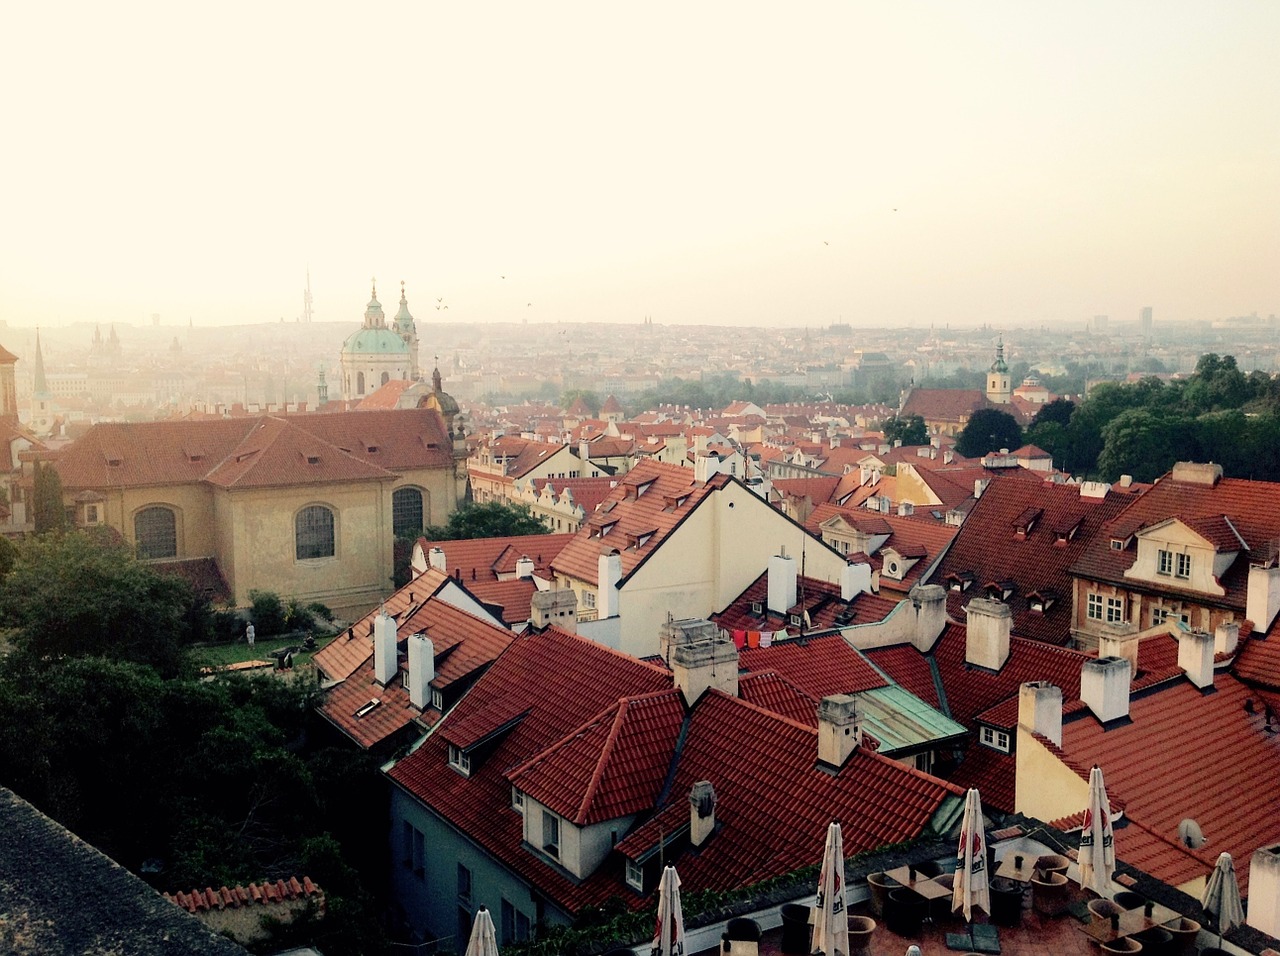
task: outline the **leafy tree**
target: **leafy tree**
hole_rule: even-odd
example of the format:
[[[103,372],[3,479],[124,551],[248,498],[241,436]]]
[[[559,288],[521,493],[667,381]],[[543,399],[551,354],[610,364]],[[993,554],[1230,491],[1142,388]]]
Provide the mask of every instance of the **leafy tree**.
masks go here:
[[[1065,398],[1058,398],[1053,401],[1043,405],[1032,419],[1031,427],[1047,423],[1056,423],[1064,428],[1069,425],[1071,417],[1076,407],[1075,403]]]
[[[12,569],[0,586],[0,624],[16,629],[14,643],[38,656],[108,656],[151,665],[167,675],[178,673],[184,661],[183,647],[192,637],[190,612],[197,601],[188,583],[179,578],[159,574],[135,558],[127,544],[104,535],[78,531],[33,537],[20,542]]]
[[[966,457],[979,457],[1002,448],[1013,450],[1021,446],[1023,442],[1020,426],[1011,414],[997,409],[985,408],[973,412],[966,426],[957,437],[955,448],[957,453]]]
[[[17,556],[17,549],[14,543],[6,537],[0,535],[0,579],[6,577],[12,568]]]
[[[264,637],[282,633],[286,630],[287,624],[286,608],[279,595],[271,591],[253,589],[248,594],[251,603],[250,618],[254,624],[256,633]]]
[[[1170,469],[1179,460],[1197,460],[1200,456],[1195,436],[1195,423],[1193,419],[1177,415],[1166,415],[1144,408],[1132,408],[1121,413],[1103,428],[1104,447],[1098,459],[1098,469],[1104,479],[1114,481],[1125,473],[1142,482],[1152,481]]]
[[[51,464],[36,462],[34,473],[33,500],[33,511],[34,529],[37,534],[67,530],[70,526],[63,500],[62,486],[59,475]]]
[[[422,534],[431,541],[469,539],[502,536],[519,536],[549,533],[547,528],[524,504],[515,504],[499,501],[490,501],[461,507],[451,514],[446,525],[428,527]]]
[[[886,440],[891,444],[899,440],[903,446],[928,445],[930,440],[927,426],[922,416],[916,415],[905,418],[894,416],[885,422],[883,428]]]

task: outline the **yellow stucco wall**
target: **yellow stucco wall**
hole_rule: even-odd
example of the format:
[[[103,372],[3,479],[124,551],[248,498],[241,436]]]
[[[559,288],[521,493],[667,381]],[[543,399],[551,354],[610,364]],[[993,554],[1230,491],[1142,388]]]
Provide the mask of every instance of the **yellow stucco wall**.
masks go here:
[[[1088,804],[1088,782],[1067,766],[1037,738],[1020,726],[1017,733],[1015,811],[1048,822],[1082,811]]]

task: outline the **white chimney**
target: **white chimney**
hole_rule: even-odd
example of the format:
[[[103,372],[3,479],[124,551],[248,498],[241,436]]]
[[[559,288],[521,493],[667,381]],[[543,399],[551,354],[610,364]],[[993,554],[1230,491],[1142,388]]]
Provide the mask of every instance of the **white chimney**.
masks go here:
[[[1178,666],[1185,671],[1188,678],[1196,687],[1203,689],[1214,686],[1214,661],[1215,641],[1214,636],[1205,631],[1182,631],[1178,636]]]
[[[946,590],[938,585],[918,585],[911,589],[910,596],[916,615],[915,625],[912,637],[914,646],[922,653],[929,653],[946,626]]]
[[[1108,483],[1102,482],[1086,481],[1081,483],[1078,495],[1082,498],[1094,498],[1101,499],[1105,498],[1111,487]]]
[[[1021,684],[1019,691],[1019,705],[1018,720],[1019,726],[1044,737],[1060,747],[1062,742],[1062,689],[1047,681],[1035,681]]]
[[[870,593],[872,589],[871,565],[867,562],[848,563],[841,570],[841,599],[846,602],[853,600],[859,593]]]
[[[1280,610],[1280,567],[1268,567],[1257,565],[1250,565],[1248,574],[1245,617],[1253,622],[1255,632],[1265,634],[1270,628]]]
[[[1089,660],[1082,665],[1080,699],[1089,707],[1100,722],[1104,724],[1129,716],[1130,663],[1124,658],[1110,657]]]
[[[966,663],[996,671],[1003,667],[1010,653],[1012,614],[1009,606],[1001,602],[984,598],[973,598],[967,606],[966,645]]]
[[[1280,843],[1257,849],[1251,856],[1247,919],[1247,924],[1273,937],[1280,937]]]
[[[701,454],[696,456],[695,460],[694,479],[696,482],[705,483],[718,472],[718,460],[709,455]]]
[[[540,629],[552,624],[570,633],[576,633],[576,621],[577,595],[570,587],[536,592],[531,596],[531,621],[534,627]]]
[[[598,575],[597,614],[600,619],[617,617],[619,612],[619,598],[618,583],[622,577],[621,556],[616,549],[608,548],[601,553],[598,560]]]
[[[670,622],[666,627],[670,643],[669,660],[676,686],[682,691],[687,704],[691,706],[708,690],[714,688],[732,696],[738,695],[738,651],[732,640],[713,623],[700,620]]]
[[[529,579],[533,578],[535,565],[533,560],[526,555],[523,555],[516,561],[515,568],[516,579]]]
[[[974,479],[974,493],[973,495],[975,499],[980,499],[989,484],[991,479]]]
[[[1228,622],[1219,625],[1215,630],[1215,636],[1214,649],[1215,653],[1235,654],[1239,640],[1239,622]]]
[[[423,634],[414,634],[408,638],[408,691],[410,700],[414,707],[421,709],[426,707],[431,701],[430,683],[435,677],[434,658],[434,645],[430,638]]]
[[[442,548],[437,546],[430,549],[428,553],[428,563],[429,567],[443,573],[447,573],[445,553]]]
[[[375,678],[377,682],[385,686],[394,680],[398,671],[397,640],[397,627],[395,621],[383,611],[374,620],[374,652]]]
[[[912,516],[914,513],[914,505],[910,502],[904,501],[900,502],[896,513],[900,516]]]
[[[690,812],[690,841],[693,847],[701,847],[712,834],[715,827],[715,811],[717,799],[713,786],[710,781],[699,781],[694,783],[689,794]]]
[[[818,728],[818,761],[834,768],[842,767],[854,750],[861,744],[862,732],[856,696],[847,694],[824,697],[817,708]]]
[[[784,555],[774,555],[769,558],[767,582],[767,609],[775,613],[784,614],[798,602],[797,581],[797,569],[795,559]]]

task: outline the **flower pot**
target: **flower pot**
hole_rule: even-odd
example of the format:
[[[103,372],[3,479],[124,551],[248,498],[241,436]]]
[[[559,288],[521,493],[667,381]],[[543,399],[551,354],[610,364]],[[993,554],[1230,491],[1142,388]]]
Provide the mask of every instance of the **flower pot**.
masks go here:
[[[1071,861],[1065,856],[1058,854],[1052,854],[1039,857],[1037,864],[1037,868],[1043,873],[1059,873],[1065,877],[1067,869]]]
[[[858,953],[871,953],[871,940],[877,925],[876,921],[870,917],[858,916],[849,916],[848,921],[848,929],[850,950],[851,954]]]
[[[1171,954],[1185,954],[1194,952],[1196,940],[1201,929],[1201,923],[1185,917],[1181,917],[1163,924],[1163,928],[1172,935]]]
[[[1132,954],[1139,953],[1144,949],[1141,943],[1131,938],[1121,938],[1113,941],[1101,944],[1101,949],[1104,954]]]
[[[1069,889],[1067,879],[1063,874],[1051,871],[1040,877],[1032,877],[1033,907],[1042,916],[1058,916],[1065,912],[1069,904],[1068,893]]]
[[[781,907],[782,927],[780,946],[783,953],[794,954],[809,954],[811,939],[810,908],[799,904],[789,903]]]
[[[868,873],[867,879],[869,894],[869,907],[874,917],[883,918],[889,893],[893,889],[899,886],[897,882],[888,877],[882,872]]]

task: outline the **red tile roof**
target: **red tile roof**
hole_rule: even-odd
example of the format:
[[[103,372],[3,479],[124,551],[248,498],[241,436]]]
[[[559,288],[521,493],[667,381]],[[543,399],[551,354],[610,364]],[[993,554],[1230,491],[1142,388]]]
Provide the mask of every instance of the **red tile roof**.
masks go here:
[[[767,610],[768,588],[768,575],[766,571],[721,612],[710,616],[712,621],[729,630],[788,632],[785,636],[795,636],[801,629],[791,622],[791,617],[809,613],[809,623],[804,629],[807,633],[883,620],[897,605],[897,599],[862,592],[847,602],[841,599],[841,586],[804,577],[797,578],[797,603],[781,614]],[[751,609],[758,604],[763,612],[758,615]]]
[[[1185,522],[1226,516],[1250,550],[1241,553],[1218,580],[1226,591],[1225,597],[1210,598],[1197,592],[1179,591],[1165,585],[1159,590],[1186,595],[1190,600],[1244,610],[1249,562],[1268,555],[1268,549],[1280,535],[1280,483],[1221,478],[1213,485],[1177,480],[1167,474],[1147,492],[1129,501],[1128,507],[1106,525],[1098,537],[1073,565],[1072,573],[1091,580],[1110,581],[1130,589],[1142,590],[1142,582],[1124,577],[1124,573],[1136,561],[1136,549],[1112,550],[1111,539],[1126,540],[1142,529],[1170,518],[1177,518]]]
[[[965,789],[977,788],[980,792],[983,807],[1013,814],[1015,810],[1016,770],[1016,754],[1004,753],[973,741],[967,748],[964,759],[950,778],[953,783]]]
[[[912,388],[908,394],[901,412],[903,418],[919,415],[928,422],[960,423],[967,420],[977,409],[993,407],[982,390],[974,389],[934,389]]]
[[[819,699],[805,692],[773,671],[761,671],[739,675],[739,696],[744,700],[802,725],[816,727]]]
[[[208,887],[187,892],[163,893],[164,898],[192,913],[214,910],[233,909],[258,905],[268,905],[313,897],[317,897],[323,907],[323,892],[305,875],[301,881],[294,877],[273,882],[254,883],[229,888],[224,885],[217,889]]]
[[[837,515],[858,529],[872,535],[889,534],[888,538],[877,553],[869,558],[874,570],[883,572],[883,551],[892,548],[901,556],[918,559],[899,581],[881,573],[880,588],[905,593],[922,581],[924,574],[951,545],[961,529],[926,518],[891,514],[876,514],[852,507],[826,504],[817,506],[805,522],[806,529],[821,537],[820,525]]]
[[[1247,893],[1249,859],[1256,848],[1280,841],[1280,820],[1271,788],[1259,789],[1256,782],[1280,780],[1280,735],[1265,734],[1263,714],[1245,712],[1244,703],[1254,692],[1228,674],[1218,673],[1213,693],[1205,694],[1181,678],[1130,700],[1131,723],[1104,729],[1088,712],[1063,724],[1063,750],[1083,775],[1093,763],[1104,768],[1108,789],[1124,800],[1127,815],[1167,841],[1176,839],[1180,820],[1194,817],[1210,842],[1198,852],[1206,877],[1220,851],[1230,852],[1235,860],[1243,891]]]
[[[942,709],[936,684],[930,662],[931,658],[922,654],[912,645],[903,644],[888,647],[868,649],[863,653],[872,663],[889,675],[893,681],[933,707]]]
[[[1015,480],[1002,476],[993,479],[973,507],[932,580],[948,588],[948,614],[961,619],[963,607],[973,596],[983,596],[982,586],[990,581],[1014,581],[1014,591],[1006,600],[1014,615],[1014,634],[1060,645],[1070,637],[1073,584],[1069,568],[1091,545],[1101,528],[1133,501],[1128,497],[1110,494],[1101,499],[1081,497],[1078,486]],[[1015,522],[1029,509],[1044,511],[1026,535],[1018,535]],[[964,591],[951,591],[947,577],[971,571],[976,584]],[[1032,610],[1029,595],[1051,591],[1057,598],[1044,612]],[[1060,540],[1074,528],[1071,540]]]
[[[1242,637],[1234,667],[1234,672],[1238,678],[1250,684],[1264,688],[1280,691],[1280,618],[1278,618],[1267,633],[1254,632],[1246,638]]]
[[[88,488],[125,487],[210,482],[227,488],[390,478],[400,469],[452,466],[452,448],[438,413],[429,409],[137,423],[99,423],[61,452],[55,465],[65,488],[71,491]]]
[[[830,500],[840,481],[840,477],[832,476],[805,478],[781,478],[773,480],[772,485],[776,492],[788,497],[807,498],[815,504],[824,503]]]
[[[423,538],[418,540],[425,556],[432,548],[438,547],[444,551],[446,573],[467,585],[474,581],[498,580],[500,575],[515,573],[515,561],[526,555],[534,561],[534,574],[549,578],[551,564],[565,546],[575,537],[571,534],[539,534],[523,536],[503,536],[473,539],[434,541]]]
[[[536,586],[530,578],[501,581],[482,581],[468,582],[466,586],[468,591],[484,604],[501,608],[500,619],[509,627],[514,627],[531,620],[531,600],[537,590]]]
[[[598,506],[608,495],[617,482],[615,478],[607,477],[566,479],[561,478],[547,479],[533,479],[533,485],[540,493],[545,485],[550,484],[554,494],[561,498],[568,492],[573,501],[588,514],[596,510]]]
[[[776,642],[769,648],[744,649],[740,652],[739,668],[747,672],[772,671],[807,694],[817,699],[836,694],[852,694],[888,685],[889,681],[839,635],[834,634],[829,636]]]
[[[652,807],[658,800],[684,718],[683,697],[672,688],[642,696],[621,699],[547,749],[508,773],[508,779],[517,788],[580,827],[636,813]]]
[[[627,473],[578,532],[551,563],[554,570],[579,580],[595,583],[598,578],[598,560],[603,549],[616,549],[620,553],[624,578],[660,546],[670,532],[693,511],[706,496],[729,481],[728,476],[720,475],[705,483],[695,482],[689,469],[645,460]],[[642,547],[633,545],[635,536],[649,532],[653,534]],[[601,538],[600,531],[607,528],[608,532]]]

